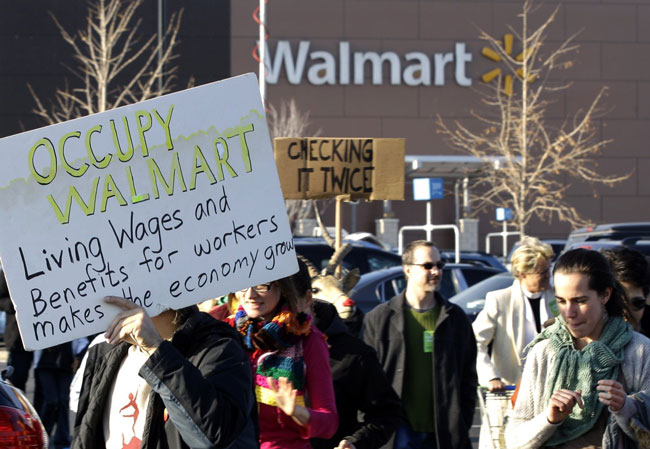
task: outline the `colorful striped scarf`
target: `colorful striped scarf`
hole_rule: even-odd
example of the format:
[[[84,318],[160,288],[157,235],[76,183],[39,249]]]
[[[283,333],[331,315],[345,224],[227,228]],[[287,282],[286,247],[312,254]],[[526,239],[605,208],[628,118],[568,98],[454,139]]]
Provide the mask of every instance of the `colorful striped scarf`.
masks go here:
[[[271,377],[277,380],[282,377],[287,378],[298,392],[297,404],[304,406],[305,370],[303,351],[303,340],[311,331],[311,316],[304,313],[293,314],[287,307],[283,307],[277,315],[269,321],[249,318],[241,305],[235,314],[234,323],[237,330],[243,335],[245,347],[255,367],[255,389],[258,403],[276,406],[275,397],[267,382],[267,377]]]

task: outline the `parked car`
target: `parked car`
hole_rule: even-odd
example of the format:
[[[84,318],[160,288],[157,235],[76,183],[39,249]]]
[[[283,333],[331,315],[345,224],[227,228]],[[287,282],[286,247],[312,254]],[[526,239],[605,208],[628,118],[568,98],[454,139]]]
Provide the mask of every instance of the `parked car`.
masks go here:
[[[600,250],[611,249],[619,247],[623,247],[638,251],[643,254],[646,258],[650,258],[650,238],[645,239],[641,237],[629,237],[621,240],[607,240],[585,241],[575,242],[567,247],[566,250],[581,248],[600,251]]]
[[[638,237],[650,239],[650,222],[632,222],[628,223],[614,223],[598,225],[594,227],[586,227],[575,230],[570,233],[566,242],[565,249],[573,248],[577,242],[590,242],[600,240],[623,240],[632,237]]]
[[[406,281],[401,265],[376,271],[362,275],[360,280],[350,293],[350,296],[361,310],[366,313],[372,310],[375,306],[388,300],[405,289]],[[443,296],[449,298],[475,284],[503,271],[495,268],[466,264],[447,263],[443,270],[440,292]]]
[[[360,274],[363,274],[389,267],[401,265],[401,256],[392,252],[384,250],[371,243],[362,241],[343,242],[351,244],[352,249],[343,260],[343,267],[347,269],[359,268]],[[334,251],[322,238],[294,238],[295,248],[296,252],[306,258],[319,269],[326,267]]]
[[[3,371],[2,379],[0,379],[0,447],[14,449],[46,449],[49,443],[47,434],[41,420],[31,404],[27,399],[22,391],[15,387],[5,380],[5,375]]]
[[[485,302],[485,298],[488,292],[498,290],[509,287],[513,283],[514,278],[510,272],[503,272],[482,280],[448,299],[458,305],[463,309],[470,320],[474,321],[479,312],[483,309]]]
[[[497,257],[491,254],[483,252],[461,251],[459,263],[463,263],[481,266],[493,267],[503,271],[507,270],[506,268]],[[447,263],[455,263],[455,252],[452,250],[443,250],[441,253],[441,258]]]

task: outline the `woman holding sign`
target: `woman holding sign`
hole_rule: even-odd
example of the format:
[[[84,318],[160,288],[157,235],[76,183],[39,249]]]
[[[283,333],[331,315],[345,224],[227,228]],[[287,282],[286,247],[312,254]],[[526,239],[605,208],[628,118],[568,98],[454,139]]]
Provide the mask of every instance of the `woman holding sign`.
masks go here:
[[[335,433],[338,423],[332,379],[330,371],[328,349],[324,336],[312,323],[311,316],[300,311],[301,307],[292,279],[289,277],[247,288],[237,293],[240,305],[234,317],[234,325],[241,334],[253,368],[255,389],[258,405],[261,449],[311,449],[309,438],[329,438]]]
[[[211,447],[245,449],[257,447],[254,425],[255,403],[252,393],[249,363],[233,329],[201,312],[194,306],[178,310],[167,310],[152,318],[144,309],[125,299],[110,297],[104,301],[120,309],[104,335],[106,341],[89,348],[78,407],[72,449],[155,448],[182,449]]]
[[[554,269],[555,294],[560,314],[552,325],[547,328],[531,343],[513,416],[506,428],[506,444],[508,448],[526,448],[553,447],[571,449],[598,447],[611,448],[636,447],[635,435],[629,424],[636,411],[632,394],[650,388],[650,340],[632,330],[623,317],[626,313],[621,287],[616,281],[604,256],[596,251],[577,249],[564,253],[558,260]]]

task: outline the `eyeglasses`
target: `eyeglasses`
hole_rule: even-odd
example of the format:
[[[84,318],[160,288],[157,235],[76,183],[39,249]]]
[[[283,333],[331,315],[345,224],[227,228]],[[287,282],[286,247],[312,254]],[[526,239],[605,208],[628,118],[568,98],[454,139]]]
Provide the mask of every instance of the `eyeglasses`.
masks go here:
[[[419,263],[412,263],[408,265],[411,265],[420,266],[426,270],[430,270],[434,268],[435,266],[438,270],[442,270],[444,268],[445,264],[446,263],[441,260],[434,263],[435,262],[429,262],[423,263],[417,264]]]
[[[256,292],[257,293],[265,293],[269,291],[272,287],[274,282],[270,282],[272,283],[262,284],[246,288],[241,290],[242,293],[246,293],[249,288]]]
[[[629,305],[632,310],[637,311],[643,310],[646,304],[646,298],[641,296],[637,296],[629,299]]]

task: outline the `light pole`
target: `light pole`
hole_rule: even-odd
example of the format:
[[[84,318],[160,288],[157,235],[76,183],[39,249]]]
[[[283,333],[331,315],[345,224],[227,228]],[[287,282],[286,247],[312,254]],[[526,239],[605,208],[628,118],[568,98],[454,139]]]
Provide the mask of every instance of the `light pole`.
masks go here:
[[[259,85],[263,104],[265,104],[266,98],[265,66],[266,50],[266,28],[265,30],[266,16],[266,0],[260,0],[259,9],[259,42],[258,46],[259,62]]]
[[[161,71],[161,75],[158,79],[158,89],[160,93],[163,87],[163,83],[162,62],[164,51],[163,45],[164,37],[164,30],[165,8],[165,0],[158,0],[157,17],[157,30],[158,52],[158,63]]]

